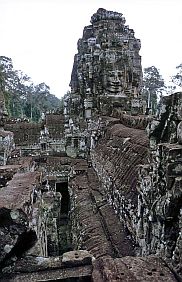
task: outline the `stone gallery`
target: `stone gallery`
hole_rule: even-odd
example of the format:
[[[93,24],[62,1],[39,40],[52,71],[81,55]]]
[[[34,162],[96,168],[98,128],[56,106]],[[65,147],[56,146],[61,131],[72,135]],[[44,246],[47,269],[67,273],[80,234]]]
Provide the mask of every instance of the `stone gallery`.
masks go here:
[[[140,51],[140,40],[135,38],[134,30],[125,25],[125,19],[121,13],[109,11],[100,8],[91,18],[91,24],[84,28],[82,38],[78,40],[78,52],[74,58],[70,86],[72,91],[64,96],[64,114],[58,111],[43,115],[41,122],[35,124],[24,120],[11,120],[7,114],[3,94],[0,92],[0,270],[0,281],[91,281],[96,282],[133,281],[182,281],[182,92],[162,97],[156,115],[147,115],[147,105],[141,94],[143,80]]]

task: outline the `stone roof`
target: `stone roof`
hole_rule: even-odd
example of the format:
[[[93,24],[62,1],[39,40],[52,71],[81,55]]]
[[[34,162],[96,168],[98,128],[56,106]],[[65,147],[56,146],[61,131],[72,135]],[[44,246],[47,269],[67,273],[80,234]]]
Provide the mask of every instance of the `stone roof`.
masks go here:
[[[161,281],[167,282],[178,281],[170,270],[165,263],[159,258],[154,256],[144,257],[137,257],[128,256],[121,258],[115,258],[115,259],[107,257],[95,261],[94,266],[92,277],[93,281],[97,282],[98,281],[102,282],[103,281],[108,281],[112,282],[116,281],[141,282],[150,282],[154,281],[163,282]]]
[[[24,204],[28,202],[30,202],[30,196],[33,189],[34,188],[39,184],[40,178],[40,172],[28,172],[26,173],[17,173],[13,176],[12,180],[10,180],[7,186],[0,189],[0,208],[17,209],[23,209]]]

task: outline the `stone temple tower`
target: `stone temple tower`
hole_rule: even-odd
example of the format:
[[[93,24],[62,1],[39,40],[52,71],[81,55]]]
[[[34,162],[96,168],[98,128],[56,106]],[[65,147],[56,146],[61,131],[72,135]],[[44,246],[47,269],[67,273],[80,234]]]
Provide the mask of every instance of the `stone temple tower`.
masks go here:
[[[130,114],[137,114],[143,112],[143,104],[140,96],[140,92],[142,81],[142,77],[141,56],[138,54],[141,46],[140,40],[135,38],[133,29],[130,29],[125,23],[125,19],[121,13],[113,12],[100,8],[91,18],[91,25],[85,27],[83,33],[83,37],[78,40],[78,52],[75,56],[70,85],[71,89],[70,103],[72,104],[72,115],[76,115],[81,119],[91,119],[96,116],[101,115],[112,115],[113,111],[123,111]]]

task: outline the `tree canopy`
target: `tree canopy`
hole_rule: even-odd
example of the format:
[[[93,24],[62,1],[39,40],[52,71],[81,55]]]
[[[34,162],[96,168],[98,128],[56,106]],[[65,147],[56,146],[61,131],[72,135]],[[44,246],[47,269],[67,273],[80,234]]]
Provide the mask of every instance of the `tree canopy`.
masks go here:
[[[173,77],[172,75],[172,82],[176,85],[180,87],[182,87],[182,62],[180,65],[176,66],[177,72]]]
[[[165,88],[165,85],[164,80],[160,74],[159,70],[154,66],[152,66],[144,69],[143,88],[143,97],[146,101],[148,106],[148,108],[152,109],[153,114],[154,113],[156,109],[157,105],[157,96],[162,93],[162,92]]]
[[[43,82],[37,85],[34,84],[31,79],[28,75],[19,70],[15,70],[13,67],[12,59],[4,56],[0,56],[0,89],[4,94],[6,107],[8,112],[9,116],[15,118],[20,118],[25,117],[30,119],[33,121],[38,121],[42,113],[48,111],[59,109],[61,101],[54,95],[50,93],[50,88],[47,84]]]

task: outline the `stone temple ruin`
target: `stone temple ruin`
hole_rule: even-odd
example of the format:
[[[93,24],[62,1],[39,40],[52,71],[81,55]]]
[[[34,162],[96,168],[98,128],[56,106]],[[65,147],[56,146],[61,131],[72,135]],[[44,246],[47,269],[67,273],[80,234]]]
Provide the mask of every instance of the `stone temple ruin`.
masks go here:
[[[83,36],[78,42],[78,52],[75,56],[71,78],[71,92],[64,96],[64,114],[57,112],[45,114],[39,124],[33,124],[23,120],[18,121],[8,119],[2,93],[0,97],[0,256],[0,281],[91,281],[95,282],[110,281],[182,281],[182,92],[163,97],[157,116],[145,116],[146,105],[141,97],[142,77],[141,58],[139,54],[140,40],[136,39],[133,30],[126,26],[124,17],[120,13],[99,9],[91,18],[91,25],[84,28]]]

